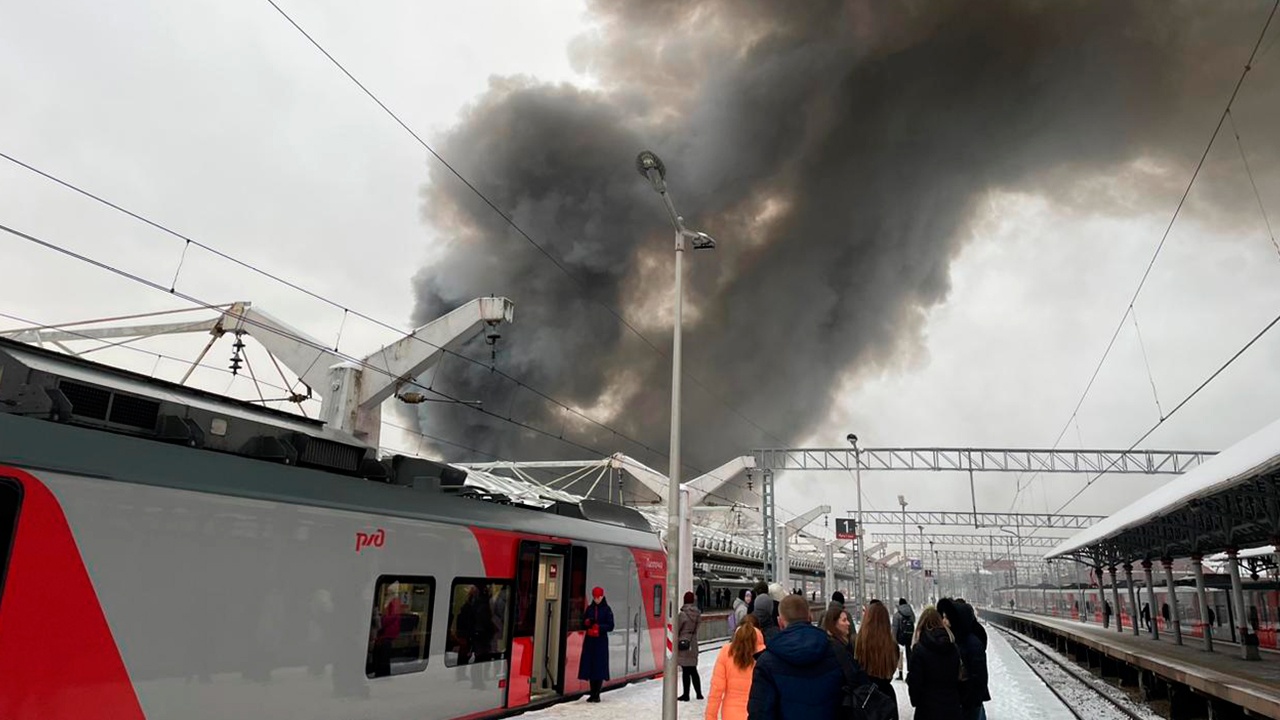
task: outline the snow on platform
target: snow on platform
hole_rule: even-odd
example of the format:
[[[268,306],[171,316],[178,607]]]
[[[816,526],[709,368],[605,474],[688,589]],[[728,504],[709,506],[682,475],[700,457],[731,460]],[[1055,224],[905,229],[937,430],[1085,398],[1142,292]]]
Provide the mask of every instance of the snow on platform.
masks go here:
[[[986,704],[988,720],[1074,720],[1074,716],[1022,660],[1004,638],[994,631],[989,631],[988,663],[992,701]],[[619,689],[603,692],[601,704],[594,704],[579,700],[528,713],[522,716],[539,720],[661,720],[662,681],[658,679],[635,683]],[[709,690],[712,671],[719,646],[704,646],[699,658],[699,670],[702,678],[704,693]],[[703,720],[707,703],[696,700],[679,703],[679,717],[683,720]],[[894,687],[898,697],[901,720],[910,720],[914,713],[909,701],[906,682],[894,680]]]

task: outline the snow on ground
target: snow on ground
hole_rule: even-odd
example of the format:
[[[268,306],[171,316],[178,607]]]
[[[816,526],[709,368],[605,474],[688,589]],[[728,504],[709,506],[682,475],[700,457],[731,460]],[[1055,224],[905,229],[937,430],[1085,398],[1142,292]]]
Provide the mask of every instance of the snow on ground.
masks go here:
[[[1074,720],[1074,716],[1022,660],[1003,637],[993,630],[989,634],[988,663],[992,701],[986,705],[988,720]],[[584,699],[529,713],[523,716],[539,720],[659,720],[661,716],[662,680],[647,680],[603,693],[600,704],[586,703]],[[709,690],[711,674],[719,646],[703,647],[698,660],[704,693]],[[678,703],[681,720],[702,720],[707,703],[695,699]],[[901,720],[910,720],[915,712],[909,702],[906,682],[894,680],[894,688],[898,698]]]
[[[989,641],[987,655],[989,678],[989,689],[993,700],[986,705],[988,720],[1074,720],[1074,716],[1020,657],[1001,634],[988,626]]]

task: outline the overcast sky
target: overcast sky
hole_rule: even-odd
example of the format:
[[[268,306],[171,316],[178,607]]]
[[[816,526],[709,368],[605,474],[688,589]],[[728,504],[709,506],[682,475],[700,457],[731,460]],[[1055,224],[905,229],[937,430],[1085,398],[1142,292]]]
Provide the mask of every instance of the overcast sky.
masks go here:
[[[423,299],[413,280],[452,251],[429,189],[449,180],[418,145],[345,79],[265,2],[0,2],[0,151],[394,325],[408,328]],[[786,439],[797,444],[839,446],[855,431],[865,446],[1050,446],[1067,420],[1163,233],[1266,16],[1270,3],[1240,3],[1236,22],[1185,59],[1196,77],[1176,103],[1162,155],[1127,152],[1059,179],[1057,166],[1032,169],[1022,186],[986,188],[949,239],[945,283],[937,298],[911,306],[890,353],[809,358],[836,370],[802,431]],[[1130,319],[1061,446],[1126,448],[1160,418],[1150,380],[1166,413],[1270,320],[1280,307],[1280,254],[1269,238],[1229,126],[1216,143],[1135,307],[1146,359]],[[604,69],[582,40],[602,37],[596,16],[574,2],[340,2],[283,0],[284,8],[427,140],[468,138],[477,131],[475,103],[500,96],[490,86],[513,76],[592,89],[618,81],[618,68]],[[182,244],[0,159],[0,222],[169,285],[182,255]],[[183,307],[184,302],[0,234],[0,311],[42,323]],[[1151,448],[1221,449],[1277,418],[1280,336],[1268,335],[1143,444]],[[250,300],[316,336],[362,355],[392,335],[195,249],[183,259],[177,287],[206,301]],[[1273,226],[1280,214],[1280,177],[1274,121],[1280,106],[1280,27],[1273,27],[1236,103],[1235,122]],[[889,508],[901,492],[918,509],[965,509],[970,497],[963,475],[913,475],[865,474],[867,507]],[[795,512],[826,501],[840,511],[856,506],[851,477],[780,475],[780,503]],[[1160,480],[1124,477],[1099,483],[1069,507],[1073,512],[1108,513],[1155,487]],[[1015,504],[1029,512],[1056,509],[1085,479],[1058,475],[1029,485]],[[978,508],[1005,511],[1014,501],[1015,476],[980,476]],[[172,379],[182,372],[179,364],[115,351],[103,359]],[[807,377],[760,377],[725,391],[730,403],[746,408],[756,385],[803,385]],[[193,358],[203,339],[189,338],[147,346]],[[482,153],[457,159],[483,176],[499,173]],[[548,284],[563,281],[552,265],[525,260]],[[216,391],[228,390],[228,377],[208,371],[199,380]],[[786,336],[781,327],[758,327],[757,344]],[[651,278],[666,292],[670,266],[657,266]],[[730,259],[740,239],[714,231]],[[672,172],[695,173],[676,155],[665,158]],[[653,423],[647,436],[665,444],[665,425]],[[705,379],[723,370],[710,364],[689,371]],[[507,236],[513,258],[529,249]],[[803,327],[805,307],[789,310]],[[775,434],[787,428],[759,418]],[[743,451],[760,443],[744,434]],[[684,440],[698,446],[697,427]]]

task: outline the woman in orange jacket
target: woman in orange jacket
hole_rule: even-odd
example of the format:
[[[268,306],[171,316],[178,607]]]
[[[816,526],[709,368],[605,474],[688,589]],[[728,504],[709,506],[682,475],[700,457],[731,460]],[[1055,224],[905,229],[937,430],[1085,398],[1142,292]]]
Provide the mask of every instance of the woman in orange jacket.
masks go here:
[[[765,646],[763,635],[757,627],[754,616],[747,614],[738,626],[731,641],[720,650],[714,667],[704,720],[748,720],[747,708],[755,662],[755,655],[764,650]]]

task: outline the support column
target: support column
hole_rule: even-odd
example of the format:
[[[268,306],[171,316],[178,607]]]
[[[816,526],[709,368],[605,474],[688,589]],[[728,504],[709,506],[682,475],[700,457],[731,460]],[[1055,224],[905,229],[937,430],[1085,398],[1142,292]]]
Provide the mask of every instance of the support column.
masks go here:
[[[678,574],[679,580],[678,591],[680,595],[687,591],[694,591],[693,554],[692,509],[690,505],[689,489],[681,488],[679,494],[679,506],[678,510],[680,522],[679,535],[679,547]]]
[[[1082,581],[1081,572],[1082,563],[1077,562],[1076,567],[1076,571],[1078,591],[1077,595],[1078,613],[1078,619],[1082,622],[1087,622],[1087,584]]]
[[[1112,588],[1114,617],[1116,622],[1118,632],[1122,633],[1124,632],[1119,591],[1117,580],[1117,569],[1115,565],[1111,565],[1108,569]]]
[[[771,470],[764,469],[761,487],[762,503],[763,547],[764,559],[764,576],[766,581],[776,580],[777,572],[776,522],[775,518],[773,474]]]
[[[1129,596],[1131,605],[1131,615],[1134,635],[1139,636],[1141,621],[1139,604],[1132,571],[1133,568],[1131,563],[1126,562],[1123,566]]]
[[[1175,644],[1182,645],[1182,640],[1180,624],[1180,616],[1172,570],[1172,557],[1163,557],[1161,561],[1163,568],[1170,612]]]
[[[824,573],[822,587],[823,598],[828,600],[837,588],[837,584],[834,572],[834,543],[830,541],[825,541],[823,546],[824,552]],[[858,577],[861,577],[860,572]]]
[[[1147,591],[1149,614],[1151,622],[1151,629],[1150,633],[1152,638],[1158,640],[1159,638],[1159,607],[1156,602],[1154,591],[1154,581],[1152,573],[1152,564],[1150,559],[1144,559],[1141,564],[1144,572],[1144,577]]]
[[[1193,563],[1197,594],[1200,610],[1199,624],[1201,628],[1204,647],[1205,651],[1213,652],[1212,626],[1208,621],[1208,602],[1203,572],[1202,562],[1203,558],[1201,554],[1194,554],[1191,558]]]
[[[775,581],[781,584],[785,593],[790,595],[792,587],[790,583],[789,548],[788,528],[784,524],[779,524],[776,539],[776,558]]]
[[[1237,637],[1241,647],[1242,658],[1246,660],[1260,660],[1257,642],[1248,625],[1243,590],[1238,567],[1238,547],[1228,547],[1227,552],[1232,588],[1232,599],[1234,608],[1237,631]]]

